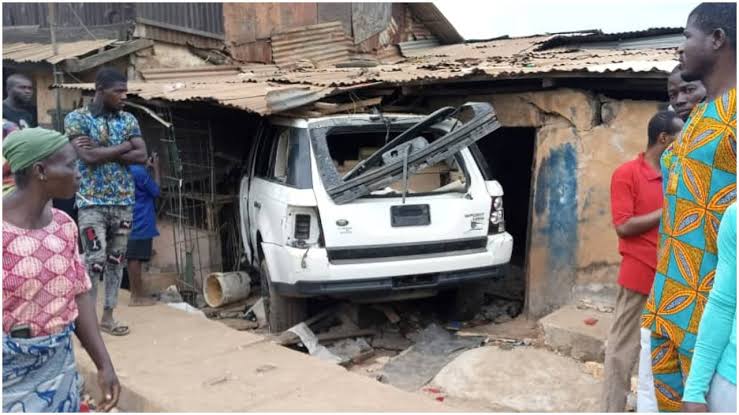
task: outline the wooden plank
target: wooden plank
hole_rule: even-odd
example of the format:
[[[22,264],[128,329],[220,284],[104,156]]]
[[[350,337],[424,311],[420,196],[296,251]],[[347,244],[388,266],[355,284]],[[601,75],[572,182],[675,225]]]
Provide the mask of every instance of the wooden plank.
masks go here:
[[[121,46],[94,55],[87,58],[79,59],[76,58],[65,60],[65,70],[74,73],[79,72],[96,67],[139,50],[153,46],[154,42],[148,39],[138,39]]]
[[[359,110],[369,106],[379,105],[382,101],[382,97],[377,97],[345,104],[341,104],[318,102],[314,103],[314,107],[323,115],[327,115],[356,109]]]

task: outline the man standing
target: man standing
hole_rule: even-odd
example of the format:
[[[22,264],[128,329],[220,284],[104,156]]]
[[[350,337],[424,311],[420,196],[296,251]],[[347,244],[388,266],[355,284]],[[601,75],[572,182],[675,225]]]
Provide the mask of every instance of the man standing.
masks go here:
[[[613,222],[619,238],[619,251],[622,257],[618,281],[619,288],[614,319],[608,339],[605,360],[605,379],[603,393],[603,410],[607,412],[624,412],[630,384],[631,373],[638,359],[640,338],[639,318],[652,285],[656,266],[657,250],[657,233],[662,211],[662,177],[660,173],[659,160],[665,149],[671,144],[682,129],[683,122],[673,111],[661,111],[652,117],[648,125],[648,142],[646,150],[634,159],[621,165],[612,175],[611,188],[611,203]]]
[[[642,317],[642,327],[651,330],[652,368],[657,405],[660,411],[680,411],[684,383],[689,371],[698,328],[715,275],[717,260],[716,237],[723,214],[736,197],[736,3],[702,3],[691,12],[684,35],[686,39],[678,49],[681,65],[681,77],[688,82],[700,80],[706,88],[707,99],[693,110],[680,137],[662,160],[663,176],[666,182],[655,280]]]
[[[684,122],[687,121],[692,111],[705,97],[706,91],[702,83],[698,80],[689,82],[683,80],[681,76],[680,65],[677,65],[668,78],[667,89],[670,105]],[[637,392],[637,411],[642,412],[657,412],[657,407],[651,363],[651,332],[647,329],[641,328],[641,347],[639,361],[639,388]],[[663,153],[662,159],[669,159],[673,150],[674,142]]]
[[[687,121],[693,109],[705,98],[706,92],[705,88],[699,80],[688,82],[681,77],[680,64],[673,69],[668,78],[667,89],[670,105],[672,108],[683,121]]]
[[[3,119],[12,122],[22,129],[37,126],[36,116],[30,111],[35,112],[31,104],[33,96],[33,86],[32,82],[27,76],[18,73],[9,76],[6,81],[7,98],[3,102]]]
[[[133,228],[129,236],[127,252],[128,263],[127,268],[131,286],[131,295],[130,306],[146,306],[155,304],[154,300],[145,296],[143,291],[142,270],[142,263],[149,261],[152,255],[153,238],[159,235],[156,225],[155,199],[160,196],[160,172],[158,155],[154,152],[147,162],[146,167],[139,165],[128,166],[135,183],[135,203],[133,217]],[[153,173],[153,179],[147,170],[147,166]]]
[[[113,311],[117,304],[128,237],[132,223],[132,210],[134,203],[134,182],[125,165],[145,163],[147,156],[146,147],[137,121],[132,114],[122,111],[127,91],[127,78],[116,69],[104,68],[97,73],[95,84],[96,92],[93,100],[89,106],[76,110],[65,118],[65,129],[77,151],[80,160],[78,166],[82,178],[77,199],[79,227],[87,270],[93,284],[92,293],[96,296],[98,283],[103,277],[105,281],[104,311],[100,324],[101,330],[112,335],[126,335],[130,331],[127,326],[116,321],[113,316]]]

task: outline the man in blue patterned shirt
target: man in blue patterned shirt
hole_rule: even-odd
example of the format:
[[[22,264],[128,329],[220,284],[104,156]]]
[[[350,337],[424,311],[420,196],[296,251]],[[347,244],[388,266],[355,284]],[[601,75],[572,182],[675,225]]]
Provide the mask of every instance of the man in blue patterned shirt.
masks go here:
[[[92,293],[96,296],[100,279],[105,279],[104,311],[100,324],[101,330],[112,335],[127,335],[130,329],[113,318],[113,311],[116,306],[121,282],[128,236],[131,230],[134,199],[134,182],[127,168],[128,164],[142,164],[146,162],[147,150],[136,118],[131,114],[122,110],[127,94],[127,78],[113,68],[103,68],[97,74],[95,83],[96,93],[90,105],[74,111],[65,118],[65,130],[76,149],[79,157],[78,167],[81,177],[80,189],[77,198],[79,227],[87,270],[92,282]]]

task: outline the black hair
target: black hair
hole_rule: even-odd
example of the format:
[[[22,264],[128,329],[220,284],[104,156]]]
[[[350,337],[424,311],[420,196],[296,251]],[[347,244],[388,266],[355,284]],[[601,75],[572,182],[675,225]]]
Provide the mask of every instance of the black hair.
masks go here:
[[[669,76],[672,76],[676,74],[680,75],[681,73],[681,65],[679,64],[675,66],[672,71],[671,71]]]
[[[679,119],[678,115],[673,111],[663,110],[656,113],[650,120],[648,124],[648,147],[651,147],[656,144],[659,136],[663,132],[672,135],[679,133],[679,129],[676,129],[675,119]]]
[[[17,171],[13,173],[13,177],[15,182],[15,186],[20,189],[25,188],[30,181],[31,177],[31,167],[28,167]]]
[[[24,74],[20,73],[16,73],[11,75],[6,79],[6,89],[10,89],[14,87],[20,79],[26,80],[30,82],[32,82],[30,77]]]
[[[725,33],[730,46],[735,50],[736,48],[736,3],[701,3],[689,14],[689,19],[692,18],[696,26],[701,29],[704,33],[709,34],[718,29],[723,29]]]
[[[125,75],[118,70],[114,68],[108,67],[104,67],[98,71],[96,75],[95,84],[96,90],[106,89],[111,87],[117,83],[127,83],[127,79]]]

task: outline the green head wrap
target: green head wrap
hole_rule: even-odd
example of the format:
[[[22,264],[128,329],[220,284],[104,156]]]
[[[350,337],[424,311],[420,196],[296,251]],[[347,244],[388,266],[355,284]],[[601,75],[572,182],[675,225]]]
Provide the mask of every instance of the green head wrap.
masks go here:
[[[24,129],[15,131],[8,135],[3,141],[3,158],[8,162],[13,173],[26,168],[37,162],[45,159],[53,154],[69,142],[68,137],[56,131],[42,128],[26,128]]]

